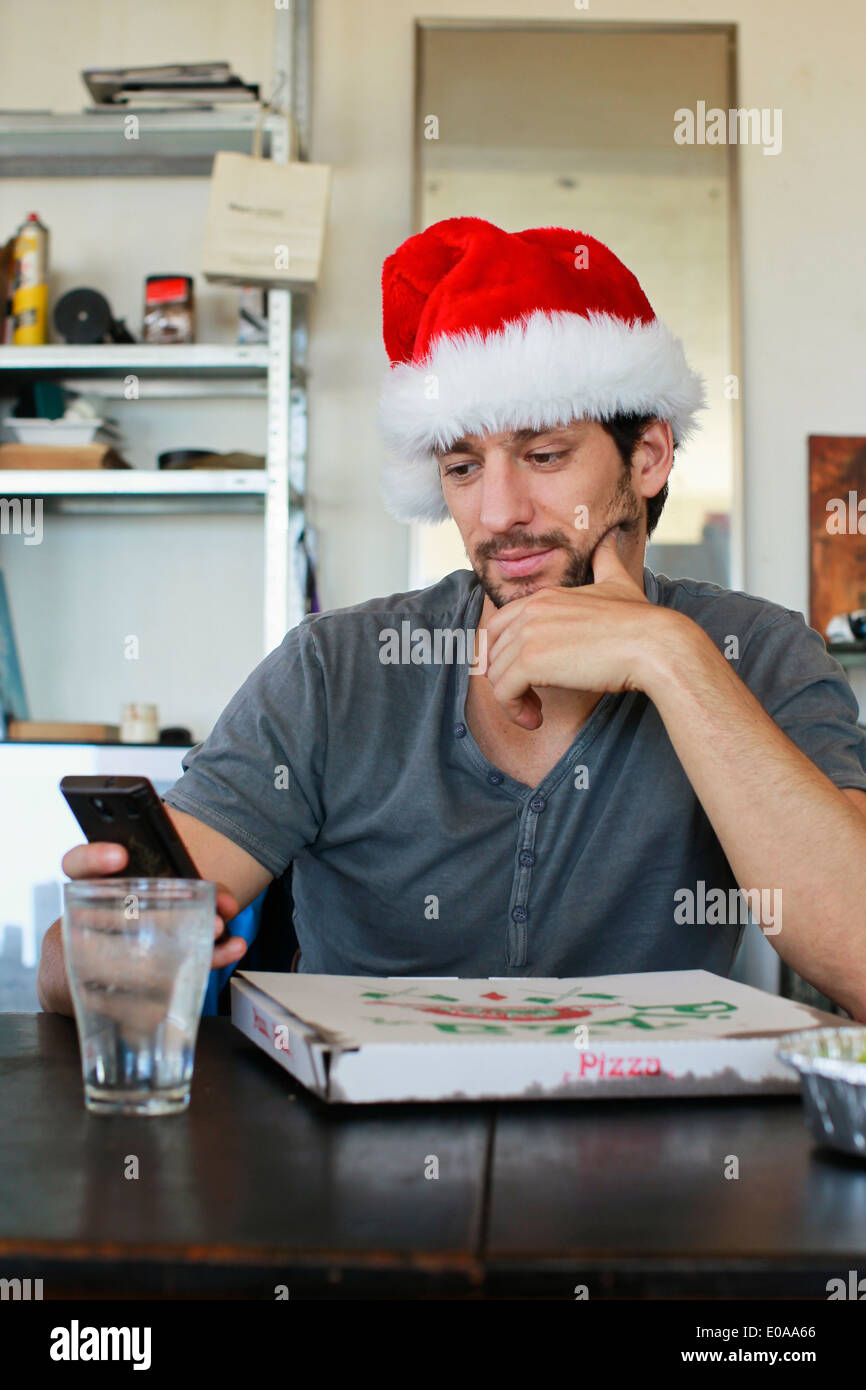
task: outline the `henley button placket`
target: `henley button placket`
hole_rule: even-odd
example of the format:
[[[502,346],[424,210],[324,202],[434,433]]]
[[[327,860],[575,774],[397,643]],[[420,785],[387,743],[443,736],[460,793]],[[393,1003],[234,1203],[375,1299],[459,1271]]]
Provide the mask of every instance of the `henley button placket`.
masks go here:
[[[501,788],[504,795],[512,801],[513,813],[518,822],[510,899],[505,930],[505,972],[525,973],[528,954],[529,901],[533,872],[539,861],[535,846],[539,819],[548,806],[549,796],[533,791],[527,796],[527,787],[492,767],[473,740],[464,718],[452,724],[455,739],[466,740],[461,749],[461,758],[465,755],[476,776],[481,776],[488,787]],[[548,775],[544,784],[552,792],[558,788],[616,707],[621,697],[606,693],[601,699],[585,724],[569,754]],[[465,666],[460,666],[457,672],[454,713],[457,717],[465,712],[468,678]],[[466,614],[467,627],[476,624],[481,610],[483,595],[480,589]]]
[[[534,794],[525,806],[525,814],[521,817],[522,828],[517,858],[518,867],[513,888],[513,904],[511,910],[511,924],[507,936],[506,959],[509,967],[519,967],[526,964],[528,939],[527,923],[529,918],[528,902],[533,868],[537,858],[533,848],[538,817],[546,808],[547,798],[542,795]]]
[[[482,776],[488,788],[501,788],[504,795],[512,800],[514,815],[518,823],[510,900],[505,935],[505,971],[519,973],[526,967],[528,952],[529,901],[533,871],[538,862],[535,844],[539,818],[547,808],[549,797],[536,791],[526,799],[527,788],[491,766],[475,743],[464,719],[458,717],[465,713],[468,679],[465,665],[457,669],[454,712],[458,719],[452,726],[455,739],[466,740],[461,749],[461,760],[465,754],[476,776]],[[582,731],[577,745],[570,750],[572,761],[582,753],[603,721],[602,714],[609,715],[613,707],[613,697],[608,693],[601,700]],[[467,627],[477,626],[484,594],[479,590],[465,615]],[[562,759],[563,765],[555,779],[550,773],[544,784],[554,790],[572,767]]]

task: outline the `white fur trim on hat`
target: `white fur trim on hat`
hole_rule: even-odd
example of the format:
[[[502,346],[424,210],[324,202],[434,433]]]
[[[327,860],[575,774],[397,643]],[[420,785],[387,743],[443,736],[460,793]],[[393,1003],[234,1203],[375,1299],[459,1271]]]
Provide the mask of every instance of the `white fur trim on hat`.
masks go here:
[[[380,399],[380,425],[391,456],[384,467],[383,494],[387,510],[400,520],[443,521],[449,514],[442,491],[434,448],[444,449],[463,434],[495,434],[506,430],[536,427],[540,431],[581,418],[606,420],[619,413],[652,413],[670,422],[675,444],[683,443],[697,428],[696,412],[706,406],[702,378],[688,366],[681,342],[659,320],[626,322],[609,314],[536,311],[484,336],[477,330],[437,338],[425,361],[388,368]]]

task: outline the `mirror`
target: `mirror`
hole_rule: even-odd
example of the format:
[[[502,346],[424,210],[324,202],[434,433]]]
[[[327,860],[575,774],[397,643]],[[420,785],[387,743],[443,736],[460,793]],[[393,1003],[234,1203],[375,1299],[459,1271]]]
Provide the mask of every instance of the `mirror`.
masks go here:
[[[687,360],[704,377],[708,405],[695,438],[677,451],[667,503],[646,552],[646,562],[655,572],[710,580],[726,587],[742,588],[740,365],[736,173],[736,143],[679,143],[674,134],[683,128],[682,110],[736,107],[733,26],[466,23],[419,21],[417,39],[414,231],[453,216],[480,216],[509,231],[547,225],[569,227],[601,239],[635,273],[659,318],[683,341]],[[424,587],[468,563],[456,526],[450,520],[438,526],[412,525],[410,588]]]

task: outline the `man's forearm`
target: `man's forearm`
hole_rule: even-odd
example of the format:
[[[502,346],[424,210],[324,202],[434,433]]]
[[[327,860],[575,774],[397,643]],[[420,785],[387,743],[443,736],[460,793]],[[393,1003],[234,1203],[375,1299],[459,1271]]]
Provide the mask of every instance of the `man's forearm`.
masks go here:
[[[685,772],[716,833],[740,888],[779,890],[783,928],[767,938],[789,965],[860,1020],[866,1022],[866,820],[851,802],[781,731],[703,630],[684,615],[670,613],[664,640],[654,645],[648,655],[643,687],[657,708]]]
[[[43,938],[36,983],[38,1001],[43,1011],[72,1015],[74,1011],[65,967],[60,918],[48,930]]]

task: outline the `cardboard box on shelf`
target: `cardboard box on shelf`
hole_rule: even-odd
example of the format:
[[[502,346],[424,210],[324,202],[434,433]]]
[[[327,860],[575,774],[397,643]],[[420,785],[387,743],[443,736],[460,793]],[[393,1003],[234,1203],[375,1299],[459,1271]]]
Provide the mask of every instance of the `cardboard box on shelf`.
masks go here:
[[[126,469],[130,467],[111,446],[100,444],[62,446],[58,445],[28,444],[10,442],[0,444],[0,469],[22,470],[27,469],[50,470],[66,469],[85,470],[105,468]]]
[[[7,738],[12,741],[86,743],[118,742],[120,738],[120,726],[111,724],[58,721],[42,721],[10,719],[7,723]]]
[[[237,971],[231,978],[232,1019],[236,1026],[279,1064],[324,1100],[360,1103],[388,1101],[686,1096],[797,1092],[799,1076],[775,1056],[779,1037],[789,1032],[841,1024],[838,1017],[701,970],[560,979],[516,978],[479,980],[405,977],[384,978]]]

